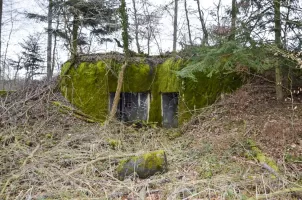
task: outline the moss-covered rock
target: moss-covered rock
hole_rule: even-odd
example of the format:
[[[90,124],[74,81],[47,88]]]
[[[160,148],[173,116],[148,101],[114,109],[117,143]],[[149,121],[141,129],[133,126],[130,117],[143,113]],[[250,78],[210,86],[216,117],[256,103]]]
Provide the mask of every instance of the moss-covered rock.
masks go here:
[[[163,172],[167,171],[167,160],[165,152],[162,150],[158,150],[160,151],[157,151],[146,153],[140,156],[137,156],[122,160],[119,164],[119,165],[117,169],[118,178],[119,180],[123,180],[128,176],[135,174],[140,178],[147,178],[153,175],[158,172]]]

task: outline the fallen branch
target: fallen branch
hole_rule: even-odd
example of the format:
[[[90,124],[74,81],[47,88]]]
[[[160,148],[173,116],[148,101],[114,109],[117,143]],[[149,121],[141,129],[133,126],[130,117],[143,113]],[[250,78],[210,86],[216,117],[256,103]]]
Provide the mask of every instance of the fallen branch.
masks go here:
[[[20,173],[14,174],[9,178],[8,178],[3,187],[0,194],[0,197],[2,197],[7,187],[12,181],[17,179],[21,176],[21,172],[18,172]],[[22,171],[22,169],[27,163],[29,159],[33,158],[34,155],[40,147],[40,145],[37,145],[37,146],[31,153],[24,161],[20,169],[20,171]]]
[[[68,106],[64,105],[60,102],[56,101],[53,101],[52,104],[58,107],[59,107],[61,112],[66,113],[71,112],[75,117],[87,122],[91,123],[95,123],[98,122],[97,119],[93,118],[93,117],[82,112],[78,110]]]
[[[284,194],[294,192],[302,192],[302,188],[290,188],[288,189],[280,190],[272,193],[261,195],[257,195],[256,197],[252,197],[247,200],[255,200],[264,199],[271,198],[275,196]]]
[[[118,105],[120,98],[120,96],[122,89],[123,82],[124,78],[124,74],[128,65],[127,56],[125,62],[122,66],[119,73],[118,78],[118,82],[117,87],[114,98],[111,109],[108,120],[104,123],[107,124],[108,124],[113,121],[114,118],[115,120]]]
[[[24,161],[21,167],[22,168],[26,165],[29,159],[33,158],[33,157],[36,152],[40,147],[39,143],[36,147],[31,153]]]

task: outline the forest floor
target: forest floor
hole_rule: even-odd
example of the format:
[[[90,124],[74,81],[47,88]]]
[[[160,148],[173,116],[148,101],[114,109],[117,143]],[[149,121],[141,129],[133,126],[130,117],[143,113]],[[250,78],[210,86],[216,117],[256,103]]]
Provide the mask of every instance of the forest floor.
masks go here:
[[[253,81],[208,107],[198,110],[195,117],[179,129],[163,129],[155,126],[138,128],[134,126],[127,126],[117,122],[109,125],[86,122],[76,117],[74,110],[62,110],[56,102],[71,106],[56,89],[56,83],[45,84],[39,83],[29,85],[21,90],[0,98],[0,199],[127,199],[144,199],[148,200],[167,199],[186,199],[190,200],[205,199],[215,200],[234,199],[302,199],[302,104],[296,101],[279,103],[275,100],[274,85],[257,81]],[[168,161],[168,172],[155,175],[147,179],[139,179],[132,176],[122,182],[116,178],[117,163],[121,158],[159,149],[165,150]]]

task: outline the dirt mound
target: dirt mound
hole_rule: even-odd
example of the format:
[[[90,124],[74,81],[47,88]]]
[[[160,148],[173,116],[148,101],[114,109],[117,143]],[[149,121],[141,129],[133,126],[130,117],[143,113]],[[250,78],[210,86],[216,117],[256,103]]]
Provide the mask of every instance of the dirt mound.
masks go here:
[[[223,117],[233,119],[240,119],[244,121],[246,128],[245,137],[250,137],[257,141],[266,152],[278,159],[284,159],[285,153],[289,153],[288,150],[292,150],[291,152],[297,155],[302,155],[302,104],[298,102],[285,101],[280,103],[276,102],[275,95],[274,85],[266,84],[267,85],[249,84],[236,91],[233,95],[221,102],[221,104],[225,104],[224,108],[229,110],[229,114]]]
[[[286,163],[288,167],[298,171],[301,175],[302,169],[301,158],[302,152],[302,104],[298,102],[290,102],[286,101],[278,103],[275,98],[275,94],[274,85],[267,84],[252,83],[244,86],[232,94],[226,96],[215,104],[205,109],[191,121],[183,127],[184,131],[196,138],[200,138],[195,142],[197,146],[202,141],[206,141],[211,144],[217,153],[225,152],[231,146],[237,143],[241,143],[249,138],[256,142],[261,150],[269,156],[274,158],[279,163]]]
[[[118,122],[105,126],[97,123],[93,123],[80,113],[67,102],[56,89],[57,83],[44,83],[38,82],[15,93],[1,98],[0,117],[0,199],[7,199],[150,199],[244,199],[264,194],[261,198],[297,199],[301,198],[301,150],[301,104],[294,102],[277,103],[274,97],[274,85],[253,83],[244,86],[231,95],[227,95],[215,104],[203,109],[189,122],[180,129],[172,129],[168,130],[157,127],[152,128],[145,126],[139,129],[130,125],[126,126]],[[121,158],[159,149],[166,150],[169,171],[164,174],[159,174],[143,180],[134,176],[120,182],[116,177],[116,167]],[[263,163],[259,162],[248,140],[254,141],[257,146],[265,157],[269,157],[276,161],[279,171],[275,173]]]

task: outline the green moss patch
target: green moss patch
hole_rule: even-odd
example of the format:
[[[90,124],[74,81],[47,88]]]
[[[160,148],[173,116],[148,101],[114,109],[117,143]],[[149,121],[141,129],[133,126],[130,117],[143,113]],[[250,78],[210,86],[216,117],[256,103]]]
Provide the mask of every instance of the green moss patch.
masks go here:
[[[196,80],[186,78],[182,80],[181,90],[180,95],[181,93],[180,109],[179,107],[180,114],[179,119],[180,123],[182,123],[190,118],[194,114],[197,109],[210,105],[215,102],[216,99],[223,93],[228,93],[236,89],[241,86],[242,82],[239,76],[232,74],[217,73],[210,78],[206,76],[207,75],[201,72],[195,74]]]
[[[5,97],[5,96],[10,94],[14,92],[17,92],[15,91],[10,91],[4,90],[0,90],[0,97]]]
[[[7,91],[5,90],[0,90],[0,96],[4,96],[7,95]]]
[[[248,157],[250,157],[257,160],[259,163],[268,165],[274,172],[275,173],[279,171],[278,167],[274,160],[265,155],[256,144],[253,140],[249,139],[247,142],[247,143],[249,146],[251,151]]]
[[[148,121],[161,125],[162,121],[162,93],[169,93],[174,92],[179,94],[178,116],[179,124],[181,124],[190,118],[194,113],[198,109],[211,104],[215,101],[220,94],[232,91],[241,85],[241,80],[236,75],[219,73],[210,78],[200,72],[195,73],[196,80],[181,78],[175,73],[188,65],[181,59],[171,58],[160,64],[154,66],[150,65],[143,57],[138,60],[129,62],[125,72],[122,92],[132,92],[137,93],[142,92],[146,92],[150,93],[150,105]],[[61,90],[64,95],[69,101],[88,115],[101,121],[105,121],[109,112],[109,94],[116,91],[117,83],[117,79],[118,73],[123,63],[120,60],[110,59],[109,58],[95,62],[82,62],[75,67],[69,62],[65,63],[62,69],[62,73]]]
[[[137,177],[143,178],[147,178],[153,175],[158,172],[165,172],[167,169],[167,161],[165,153],[163,150],[160,150],[152,152],[146,153],[140,156],[137,156],[126,159],[120,161],[119,165],[117,169],[118,177],[120,180],[124,180],[127,176],[133,175],[134,173],[139,176]]]
[[[101,120],[105,120],[107,116],[108,110],[108,101],[109,97],[108,82],[107,70],[104,62],[100,61],[96,63],[81,63],[76,69],[73,67],[70,68],[68,73],[62,77],[61,90],[64,96],[71,101],[71,103],[75,105],[85,113],[91,116]],[[66,70],[66,68],[69,68],[69,63],[66,63],[63,67],[62,71]]]

